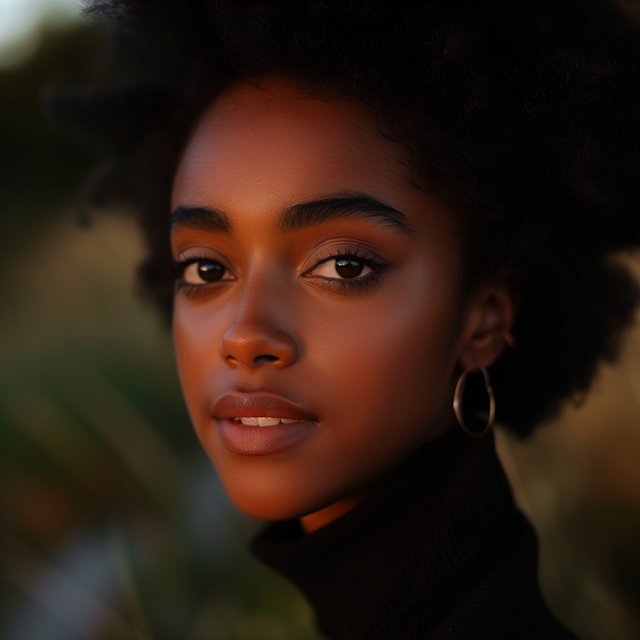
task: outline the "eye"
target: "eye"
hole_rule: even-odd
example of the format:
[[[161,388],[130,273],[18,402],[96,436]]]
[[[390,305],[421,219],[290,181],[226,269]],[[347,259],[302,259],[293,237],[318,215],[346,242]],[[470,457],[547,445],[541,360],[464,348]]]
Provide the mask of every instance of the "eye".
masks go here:
[[[314,275],[333,279],[352,279],[370,274],[373,270],[361,259],[354,256],[342,256],[344,257],[332,258],[323,262],[318,268],[314,269]]]
[[[185,283],[195,285],[217,282],[221,281],[228,270],[224,265],[219,262],[212,260],[203,259],[193,262],[185,267],[183,273],[182,278]]]

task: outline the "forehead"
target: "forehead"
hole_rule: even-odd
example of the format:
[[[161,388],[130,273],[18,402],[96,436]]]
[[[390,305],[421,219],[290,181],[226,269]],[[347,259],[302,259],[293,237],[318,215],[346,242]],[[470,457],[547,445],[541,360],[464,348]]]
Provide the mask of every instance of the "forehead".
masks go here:
[[[399,206],[411,178],[402,147],[379,133],[373,115],[357,104],[304,94],[283,80],[271,78],[258,82],[244,81],[221,94],[202,116],[183,153],[175,179],[173,193],[173,208],[183,203],[204,204],[214,197],[218,206],[233,208],[259,204],[267,208],[322,195],[328,191],[365,191],[375,196],[395,197]]]

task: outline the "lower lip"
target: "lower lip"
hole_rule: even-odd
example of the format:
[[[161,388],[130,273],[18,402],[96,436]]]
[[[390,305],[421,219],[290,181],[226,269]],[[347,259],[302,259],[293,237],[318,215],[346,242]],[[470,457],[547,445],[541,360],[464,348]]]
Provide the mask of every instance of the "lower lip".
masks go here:
[[[247,425],[231,420],[221,419],[217,421],[220,435],[223,443],[228,450],[234,453],[253,455],[263,455],[278,452],[297,443],[312,434],[315,427],[312,422],[300,422],[260,427]]]

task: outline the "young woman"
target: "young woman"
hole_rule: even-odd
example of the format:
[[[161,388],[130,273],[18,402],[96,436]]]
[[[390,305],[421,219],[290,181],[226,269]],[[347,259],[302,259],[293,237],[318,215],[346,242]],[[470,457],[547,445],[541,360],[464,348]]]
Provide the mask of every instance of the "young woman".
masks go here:
[[[87,8],[117,29],[122,47],[121,84],[51,99],[53,113],[102,135],[114,145],[114,157],[90,185],[89,200],[98,205],[124,203],[134,208],[146,230],[150,253],[140,272],[147,287],[172,316],[177,360],[186,402],[197,433],[235,504],[249,515],[273,522],[252,543],[254,554],[298,585],[315,608],[320,629],[333,639],[572,638],[549,614],[537,587],[534,531],[515,507],[489,431],[495,419],[523,436],[587,390],[600,361],[615,359],[621,332],[631,324],[639,293],[630,276],[608,254],[639,243],[638,42],[633,18],[605,3],[432,0],[427,2],[94,0]]]

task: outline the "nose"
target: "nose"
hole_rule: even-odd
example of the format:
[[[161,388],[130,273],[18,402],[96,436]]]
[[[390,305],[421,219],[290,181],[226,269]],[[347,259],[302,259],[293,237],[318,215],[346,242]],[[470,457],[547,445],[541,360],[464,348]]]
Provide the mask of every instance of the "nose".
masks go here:
[[[298,358],[298,346],[292,334],[284,325],[280,313],[286,306],[276,295],[270,294],[263,288],[259,291],[252,287],[246,291],[236,317],[222,337],[219,347],[219,355],[232,368],[243,367],[254,369],[266,366],[277,369],[284,369],[294,364]]]

